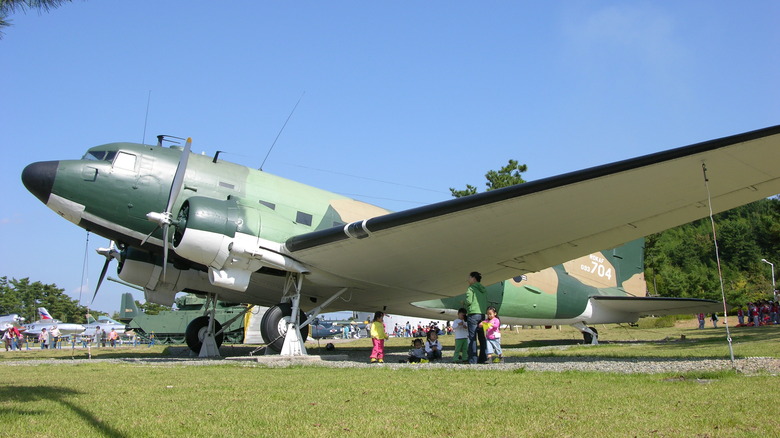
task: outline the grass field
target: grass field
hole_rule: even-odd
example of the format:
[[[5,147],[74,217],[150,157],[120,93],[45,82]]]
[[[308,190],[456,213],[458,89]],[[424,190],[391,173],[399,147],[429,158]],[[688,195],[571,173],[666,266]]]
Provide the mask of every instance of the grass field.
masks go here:
[[[240,436],[472,436],[477,435],[508,436],[777,436],[780,425],[776,398],[780,385],[777,374],[744,375],[729,371],[631,375],[590,372],[546,372],[487,370],[464,366],[453,369],[413,368],[329,368],[310,365],[279,368],[211,360],[208,365],[188,366],[165,363],[96,363],[85,358],[85,351],[64,349],[59,351],[34,350],[0,354],[0,430],[3,436],[37,437]],[[575,344],[581,339],[575,330],[526,330],[504,335],[509,355],[599,356],[625,358],[637,357],[728,358],[724,329],[695,330],[686,326],[655,329],[597,326],[604,344],[597,346],[570,346],[563,350],[537,347]],[[732,329],[736,357],[759,356],[780,358],[780,327]],[[165,357],[172,349],[148,347],[91,350],[94,358],[123,357]],[[368,341],[361,340],[339,345],[337,351],[368,356]],[[408,339],[389,340],[388,351],[406,351]],[[36,366],[16,365],[20,359],[56,359]],[[56,363],[73,356],[84,360]],[[446,346],[452,343],[451,337],[443,337]]]

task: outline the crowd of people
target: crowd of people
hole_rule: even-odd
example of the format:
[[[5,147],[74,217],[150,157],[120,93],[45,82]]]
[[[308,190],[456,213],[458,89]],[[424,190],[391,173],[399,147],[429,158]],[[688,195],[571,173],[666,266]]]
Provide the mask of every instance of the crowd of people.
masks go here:
[[[780,324],[780,304],[778,301],[760,300],[754,303],[748,303],[746,310],[741,307],[737,309],[738,326],[753,326],[755,327]]]

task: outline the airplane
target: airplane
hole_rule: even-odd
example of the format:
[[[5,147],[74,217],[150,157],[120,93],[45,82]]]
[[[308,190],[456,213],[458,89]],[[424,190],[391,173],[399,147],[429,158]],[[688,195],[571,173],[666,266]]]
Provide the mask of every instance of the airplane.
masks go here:
[[[60,332],[64,336],[82,333],[85,329],[84,325],[72,323],[65,323],[52,317],[44,307],[40,307],[37,309],[39,316],[39,320],[24,325],[26,335],[36,336],[40,334],[44,328],[50,333],[52,329],[56,325]]]
[[[9,314],[5,315],[0,315],[0,333],[2,333],[6,330],[12,327],[23,328],[23,323],[25,320],[25,318],[20,316],[17,314]]]
[[[125,333],[126,329],[126,324],[115,320],[105,315],[99,316],[97,320],[88,314],[87,317],[87,324],[84,325],[84,331],[79,334],[82,336],[94,336],[98,327],[106,333],[108,333],[113,329],[120,335]]]
[[[506,292],[498,313],[506,318],[537,319],[554,324],[569,324],[597,340],[588,323],[631,322],[650,310],[689,313],[693,308],[711,311],[715,301],[637,296],[626,289],[641,277],[628,278],[612,269],[610,275],[621,283],[604,288],[582,282],[584,293],[575,282],[562,281],[572,274],[565,262],[581,260],[599,275],[608,271],[604,250],[704,217],[780,193],[780,126],[774,126],[393,213],[379,207],[220,159],[191,153],[191,138],[182,146],[162,147],[168,137],[158,136],[157,146],[132,143],[112,143],[90,148],[81,159],[37,162],[27,165],[20,176],[26,188],[48,207],[78,226],[109,239],[113,246],[98,251],[106,257],[104,268],[115,258],[120,279],[144,288],[145,300],[171,306],[177,291],[195,292],[226,301],[272,306],[263,316],[262,335],[272,349],[287,355],[304,355],[308,325],[323,309],[373,311],[435,319],[441,316],[439,305],[465,291],[468,272],[480,271],[485,284],[507,283],[526,275],[527,281],[519,290]],[[202,342],[189,346],[202,356],[218,356],[219,324],[214,324],[213,311],[193,320],[186,330]],[[542,288],[554,285],[554,279],[540,280],[553,271],[558,279],[556,289]],[[431,308],[418,303],[442,300]],[[543,294],[554,296],[555,300],[538,301]]]
[[[321,321],[315,318],[309,326],[310,330],[309,336],[313,339],[317,340],[335,336],[342,334],[342,329],[338,325]]]

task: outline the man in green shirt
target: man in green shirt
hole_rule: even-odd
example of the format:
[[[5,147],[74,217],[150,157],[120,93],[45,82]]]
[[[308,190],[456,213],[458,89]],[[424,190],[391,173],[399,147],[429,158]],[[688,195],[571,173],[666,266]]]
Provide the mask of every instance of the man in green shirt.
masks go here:
[[[486,340],[484,332],[480,325],[487,307],[487,292],[485,287],[480,283],[481,279],[481,274],[475,271],[470,273],[467,281],[469,286],[466,292],[466,297],[464,302],[464,306],[467,310],[468,342],[468,359],[470,364],[483,363],[487,361],[486,352]],[[479,341],[479,355],[477,355],[477,338]]]

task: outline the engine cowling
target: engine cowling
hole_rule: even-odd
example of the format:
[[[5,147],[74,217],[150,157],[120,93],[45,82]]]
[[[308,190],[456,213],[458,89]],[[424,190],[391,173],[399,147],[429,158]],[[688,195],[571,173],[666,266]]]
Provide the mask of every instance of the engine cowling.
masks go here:
[[[177,255],[208,267],[208,277],[212,285],[239,291],[246,291],[252,274],[264,265],[277,269],[295,272],[308,272],[307,268],[280,251],[276,243],[260,238],[261,224],[260,210],[244,205],[236,198],[221,200],[203,197],[191,197],[183,203],[177,218],[173,245]],[[268,217],[272,224],[281,218]]]

